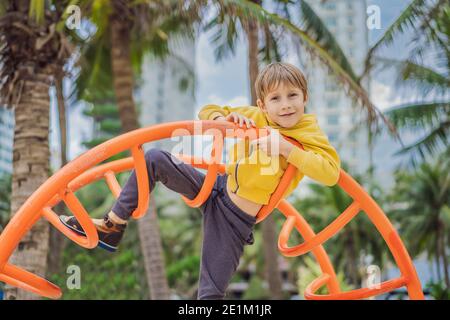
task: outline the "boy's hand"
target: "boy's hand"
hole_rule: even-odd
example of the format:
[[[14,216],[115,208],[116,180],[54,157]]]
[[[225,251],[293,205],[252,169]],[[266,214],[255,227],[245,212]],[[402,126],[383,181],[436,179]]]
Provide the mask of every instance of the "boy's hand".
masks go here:
[[[269,156],[275,156],[282,155],[287,159],[294,146],[280,134],[278,130],[274,129],[269,126],[264,127],[271,132],[265,137],[253,140],[250,145],[258,148],[265,152]]]
[[[222,120],[238,123],[241,128],[245,122],[246,125],[248,129],[249,128],[252,126],[256,127],[254,120],[250,119],[235,112],[231,112],[230,114],[225,117],[223,116],[219,116],[214,118],[214,120]]]

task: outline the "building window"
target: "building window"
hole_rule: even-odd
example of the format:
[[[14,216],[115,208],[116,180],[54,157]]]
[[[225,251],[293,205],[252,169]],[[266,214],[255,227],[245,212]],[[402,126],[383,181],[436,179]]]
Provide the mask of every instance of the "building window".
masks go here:
[[[337,105],[337,101],[334,99],[327,99],[326,105],[328,106],[326,107],[331,109],[336,107]]]
[[[157,91],[158,96],[161,97],[162,97],[164,93],[164,89],[162,83],[159,83]]]
[[[158,99],[157,102],[157,106],[158,112],[163,109],[163,103],[161,99]]]
[[[329,133],[328,138],[330,143],[336,143],[338,141],[339,137],[338,133],[334,132],[330,132],[332,133]]]
[[[328,17],[325,19],[325,23],[329,28],[336,27],[337,22],[335,17]]]
[[[322,3],[323,7],[327,10],[336,10],[336,3],[334,2],[324,2],[326,3]]]
[[[348,24],[351,26],[353,26],[353,17],[348,17]]]
[[[328,115],[327,118],[327,123],[330,125],[338,125],[339,123],[339,116],[337,115]]]
[[[334,92],[337,91],[337,86],[334,82],[330,81],[327,81],[325,84],[325,89],[330,92]]]
[[[159,81],[162,82],[164,81],[165,75],[164,70],[160,70],[158,74]]]
[[[353,5],[352,0],[351,0],[347,2],[347,8],[348,10],[352,10],[353,9]]]

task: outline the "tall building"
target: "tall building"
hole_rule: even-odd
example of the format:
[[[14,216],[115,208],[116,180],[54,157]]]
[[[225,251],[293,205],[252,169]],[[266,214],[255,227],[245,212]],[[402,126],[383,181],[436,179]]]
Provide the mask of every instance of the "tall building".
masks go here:
[[[316,114],[321,128],[327,135],[332,145],[337,149],[342,161],[348,164],[350,173],[363,173],[369,167],[369,158],[367,138],[367,129],[364,125],[354,132],[355,124],[359,123],[363,114],[360,107],[355,105],[338,81],[318,60],[311,60],[307,54],[302,54],[300,61],[308,79],[310,94],[309,101],[305,112]],[[357,75],[362,73],[364,66],[364,61],[368,48],[368,31],[366,25],[366,4],[364,0],[344,0],[323,2],[314,0],[307,1],[315,12],[321,18],[338,42]]]
[[[13,147],[14,129],[14,111],[4,108],[0,106],[0,175],[4,173],[11,174],[12,172]]]
[[[194,88],[195,80],[194,76],[195,72],[195,41],[177,39],[177,42],[168,42],[172,55],[164,59],[163,61],[148,57],[146,57],[142,68],[141,84],[135,95],[137,103],[140,107],[140,121],[141,127],[145,127],[163,123],[194,119],[195,114],[195,99]],[[194,154],[186,149],[174,151],[173,147],[186,139],[190,139],[192,147],[195,139],[188,137],[184,137],[183,140],[173,141],[170,138],[156,141],[144,145],[144,149],[147,150],[151,147],[156,147],[174,153],[182,152],[188,154]],[[167,213],[176,215],[180,209],[175,205],[170,208],[166,209]],[[179,195],[171,191],[164,194],[169,198],[174,199],[179,199]],[[160,184],[167,192],[167,188]]]
[[[136,95],[141,110],[140,115],[140,122],[142,127],[169,122],[194,119],[195,107],[195,96],[194,92],[195,76],[195,41],[185,39],[180,41],[175,42],[168,44],[171,49],[172,55],[161,61],[146,56],[142,69],[142,84]],[[153,146],[165,149],[169,151],[174,144],[170,139],[154,142]]]

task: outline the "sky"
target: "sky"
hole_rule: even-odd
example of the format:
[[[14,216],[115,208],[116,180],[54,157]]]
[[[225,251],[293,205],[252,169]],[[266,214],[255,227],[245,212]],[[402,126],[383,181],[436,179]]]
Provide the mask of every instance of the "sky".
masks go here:
[[[196,43],[196,73],[197,79],[195,108],[196,112],[204,105],[210,103],[235,106],[249,104],[249,84],[247,70],[247,46],[242,39],[237,48],[235,56],[216,63],[214,55],[214,50],[210,43],[211,34],[201,34]],[[80,145],[89,135],[89,130],[92,126],[91,121],[82,115],[82,109],[80,105],[69,111],[69,130],[68,134],[69,148],[69,159],[72,159],[86,150]],[[372,92],[371,97],[376,106],[382,109],[405,102],[409,98],[397,92],[389,74],[380,74],[373,79],[371,84]],[[369,44],[373,44],[386,30],[389,26],[411,1],[407,0],[367,0],[368,5],[379,5],[381,15],[381,29],[369,30]],[[52,151],[57,150],[59,145],[56,127],[56,105],[52,106]],[[405,40],[399,39],[399,45],[383,51],[384,55],[398,57],[399,52],[406,53],[398,50],[404,47]]]

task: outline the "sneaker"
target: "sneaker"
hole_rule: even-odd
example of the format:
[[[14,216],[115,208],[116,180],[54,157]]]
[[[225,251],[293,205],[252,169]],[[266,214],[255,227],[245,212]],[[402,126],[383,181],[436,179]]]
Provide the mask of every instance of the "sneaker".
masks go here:
[[[114,223],[107,215],[102,219],[92,219],[93,222],[98,232],[99,242],[98,246],[108,251],[112,252],[116,251],[121,240],[123,236],[127,224],[122,224]],[[81,226],[77,220],[75,216],[68,216],[63,215],[59,216],[60,220],[64,225],[78,234],[86,236],[86,234]]]

